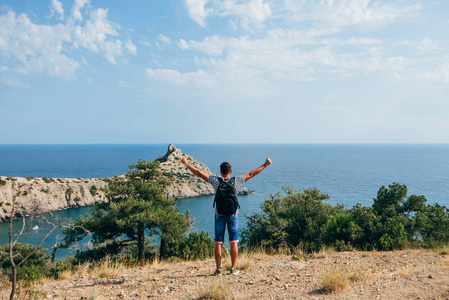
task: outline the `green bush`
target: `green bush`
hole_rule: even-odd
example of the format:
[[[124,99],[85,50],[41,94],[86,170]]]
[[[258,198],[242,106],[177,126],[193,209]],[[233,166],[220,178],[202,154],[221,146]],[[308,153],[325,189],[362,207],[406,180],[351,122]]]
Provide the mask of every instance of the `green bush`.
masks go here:
[[[48,275],[50,268],[49,258],[46,254],[47,250],[40,247],[37,251],[26,260],[17,270],[17,279],[31,281],[42,278]],[[12,268],[9,257],[9,244],[4,246],[0,247],[0,268],[3,274],[7,275],[12,281]],[[35,245],[16,243],[13,248],[14,257],[14,261],[17,265],[21,261],[35,249]]]
[[[91,185],[90,192],[93,197],[94,196],[97,194],[97,188],[94,184],[92,187]]]
[[[355,248],[361,250],[393,250],[411,247],[432,247],[449,243],[449,210],[445,207],[438,204],[432,205],[426,205],[426,197],[413,195],[407,198],[407,186],[394,183],[386,187],[380,187],[372,207],[365,207],[359,204],[350,209],[339,206],[333,207],[321,202],[329,196],[320,193],[317,189],[310,189],[300,192],[293,189],[286,189],[287,195],[283,197],[279,194],[265,200],[261,206],[261,212],[247,216],[247,230],[242,233],[244,246],[253,247],[261,246],[267,249],[294,249],[298,247],[307,252],[320,250],[324,245],[333,247],[337,250],[349,250]]]
[[[45,177],[42,177],[42,180],[46,183],[54,182],[54,179]]]
[[[183,259],[205,259],[214,256],[214,242],[208,233],[202,230],[199,234],[195,232],[191,232],[188,237],[183,240],[180,247]]]
[[[324,204],[323,200],[329,199],[329,196],[321,193],[317,188],[307,189],[302,192],[289,188],[285,188],[286,196],[282,198],[279,193],[264,201],[261,207],[262,213],[255,213],[248,217],[247,229],[242,235],[244,244],[250,247],[256,247],[261,246],[267,249],[289,248],[293,249],[299,247],[308,252],[320,250],[324,244],[323,240],[326,230],[326,225],[330,217],[337,214],[341,207],[333,207],[328,204]]]
[[[61,274],[65,271],[69,270],[70,271],[74,271],[79,264],[80,262],[73,257],[75,256],[69,256],[57,261],[52,265],[50,267],[47,273],[48,276],[54,278],[54,279],[58,279]]]

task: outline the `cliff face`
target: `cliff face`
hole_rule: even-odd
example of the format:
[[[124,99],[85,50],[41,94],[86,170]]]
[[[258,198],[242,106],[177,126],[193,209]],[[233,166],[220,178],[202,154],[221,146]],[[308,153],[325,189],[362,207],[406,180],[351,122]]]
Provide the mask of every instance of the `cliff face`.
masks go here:
[[[15,196],[16,202],[16,211],[21,211],[26,215],[30,215],[37,214],[69,208],[93,205],[99,201],[105,201],[105,197],[102,190],[108,183],[104,180],[95,178],[85,179],[61,178],[34,178],[8,177],[0,176],[0,213],[0,221],[5,221],[9,219],[12,207],[12,200]]]
[[[93,178],[82,179],[66,178],[47,178],[43,177],[35,178],[10,177],[0,176],[0,222],[4,222],[10,218],[12,206],[12,200],[15,195],[17,211],[21,211],[24,215],[30,215],[37,214],[69,208],[94,205],[98,202],[108,201],[106,200],[103,190],[107,185],[109,179]],[[211,185],[205,182],[191,173],[180,161],[184,155],[181,150],[170,144],[167,153],[156,159],[160,162],[161,171],[172,183],[167,190],[167,197],[176,199],[197,197],[200,196],[213,195],[214,191]],[[208,167],[197,161],[192,157],[187,155],[188,162],[205,173],[212,174]],[[240,191],[240,194],[249,194],[248,190],[244,188]]]
[[[214,191],[212,186],[194,175],[182,164],[180,162],[183,156],[187,156],[188,162],[202,171],[209,174],[212,174],[209,168],[205,165],[197,161],[191,156],[183,154],[181,150],[177,148],[171,143],[166,154],[156,159],[161,163],[160,166],[162,172],[172,183],[167,190],[167,196],[170,198],[180,199],[181,198],[191,198],[200,196],[213,195]]]

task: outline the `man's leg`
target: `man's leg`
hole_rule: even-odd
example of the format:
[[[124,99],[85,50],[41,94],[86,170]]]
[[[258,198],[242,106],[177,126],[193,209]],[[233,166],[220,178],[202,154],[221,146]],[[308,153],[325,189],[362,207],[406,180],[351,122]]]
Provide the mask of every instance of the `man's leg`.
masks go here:
[[[230,248],[231,260],[231,271],[236,268],[238,253],[238,214],[229,217],[228,222],[228,229],[230,244],[231,250]]]
[[[222,247],[224,241],[224,237],[226,226],[226,219],[222,216],[215,214],[215,244],[214,255],[216,264],[217,274],[219,274],[219,270],[221,270]]]
[[[223,242],[217,242],[216,240],[215,245],[214,254],[216,265],[216,269],[219,270],[221,269],[221,264],[222,252],[222,248]]]
[[[232,267],[230,268],[234,269],[236,268],[236,264],[238,255],[238,241],[230,241],[230,245],[231,249],[230,248],[231,259]]]

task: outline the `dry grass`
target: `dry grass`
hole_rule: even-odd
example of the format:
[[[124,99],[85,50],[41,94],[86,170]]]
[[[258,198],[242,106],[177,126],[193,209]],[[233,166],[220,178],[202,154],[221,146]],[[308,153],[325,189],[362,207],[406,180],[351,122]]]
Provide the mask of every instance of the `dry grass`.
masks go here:
[[[64,280],[65,279],[72,279],[74,276],[74,272],[71,270],[65,270],[61,272],[58,275],[58,279]]]
[[[107,278],[114,277],[118,276],[119,272],[125,269],[124,265],[118,262],[112,260],[108,257],[107,256],[104,260],[97,264],[92,268],[92,273],[96,273],[100,278]]]
[[[85,263],[77,266],[75,273],[73,274],[77,277],[83,277],[88,275],[89,273],[90,267],[91,269],[91,264],[89,263]]]
[[[423,267],[418,266],[416,267],[410,267],[402,269],[396,272],[397,275],[402,276],[406,276],[416,273],[414,272],[419,272],[423,270]]]
[[[314,255],[314,257],[318,259],[322,259],[330,257],[337,252],[332,248],[324,248],[319,252]]]
[[[230,283],[220,276],[219,278],[218,278],[212,282],[210,286],[206,288],[199,288],[198,294],[198,298],[196,299],[210,299],[217,300],[234,299],[234,296],[231,291]]]
[[[346,288],[348,284],[348,276],[345,272],[340,269],[336,268],[325,271],[323,274],[323,290],[326,292],[336,292],[342,290]]]
[[[437,249],[434,250],[441,255],[445,256],[449,255],[449,246],[445,245],[447,246],[443,246]]]

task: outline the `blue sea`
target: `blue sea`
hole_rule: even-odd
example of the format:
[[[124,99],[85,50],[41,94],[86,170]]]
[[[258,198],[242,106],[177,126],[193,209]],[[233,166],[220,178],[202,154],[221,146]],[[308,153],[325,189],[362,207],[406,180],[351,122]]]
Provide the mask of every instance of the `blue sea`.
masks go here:
[[[243,228],[245,223],[245,215],[259,210],[261,203],[272,194],[283,193],[283,187],[291,187],[299,190],[314,187],[331,196],[328,202],[333,205],[342,204],[349,208],[359,203],[365,206],[371,206],[379,188],[397,182],[407,186],[409,195],[424,195],[430,204],[438,203],[449,207],[449,145],[407,144],[176,144],[175,146],[208,166],[214,174],[219,174],[219,164],[224,161],[230,162],[233,168],[233,175],[244,174],[263,164],[267,156],[272,159],[272,165],[243,185],[256,193],[238,198],[241,205],[240,217]],[[125,145],[0,145],[0,176],[71,178],[103,178],[123,174],[128,170],[128,165],[140,159],[153,160],[167,152],[168,144]],[[206,230],[213,236],[213,197],[200,197],[191,199],[181,199],[176,202],[182,212],[188,210],[195,219],[197,231]],[[31,230],[35,224],[30,220],[27,224],[28,231],[19,241],[36,244],[46,230]],[[58,216],[75,219],[80,214],[85,215],[92,209],[88,207],[57,212]],[[0,246],[8,242],[8,231],[7,224],[0,224]],[[57,230],[45,243],[44,247],[49,248],[61,235]],[[16,221],[14,225],[18,229],[20,224]],[[40,223],[40,229],[45,229],[45,225]]]

